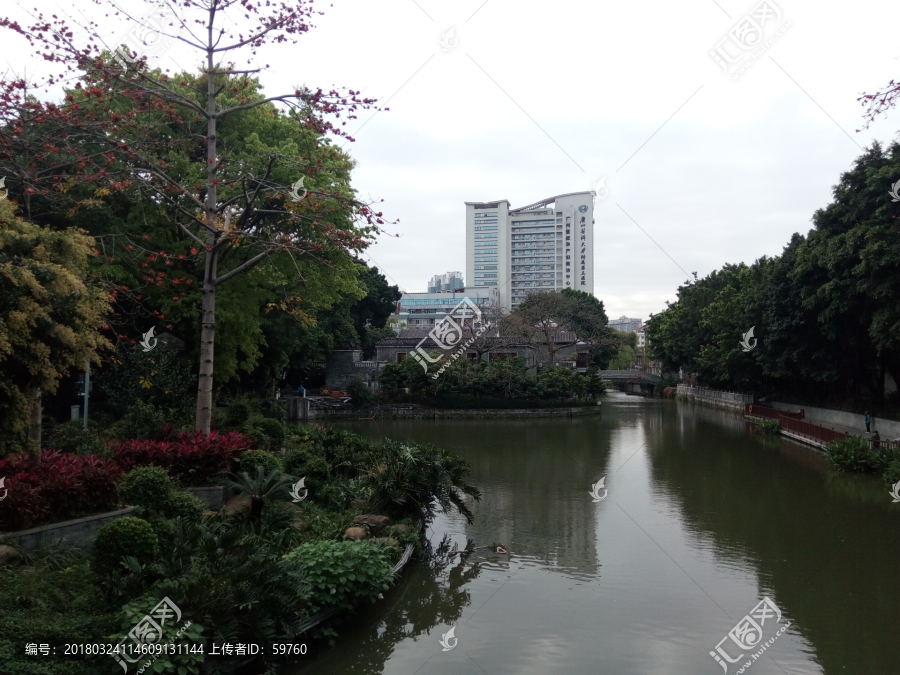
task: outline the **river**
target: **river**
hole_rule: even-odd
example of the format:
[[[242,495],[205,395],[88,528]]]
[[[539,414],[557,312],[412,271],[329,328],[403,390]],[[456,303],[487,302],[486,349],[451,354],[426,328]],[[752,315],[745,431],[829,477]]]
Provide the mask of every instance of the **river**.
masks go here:
[[[338,629],[336,644],[292,672],[305,675],[455,675],[484,673],[488,675],[725,675],[742,671],[754,675],[888,675],[900,673],[900,504],[893,504],[886,485],[874,477],[836,474],[814,448],[753,432],[739,415],[682,402],[644,399],[611,392],[604,399],[602,416],[554,419],[368,421],[345,425],[369,437],[428,442],[451,448],[472,465],[471,481],[483,492],[472,526],[456,515],[439,516],[427,533],[435,548],[446,536],[455,548],[502,544],[509,554],[499,554],[488,548],[414,563],[384,599]],[[591,486],[604,476],[607,494],[600,502],[591,497]],[[453,627],[454,638],[441,639]]]

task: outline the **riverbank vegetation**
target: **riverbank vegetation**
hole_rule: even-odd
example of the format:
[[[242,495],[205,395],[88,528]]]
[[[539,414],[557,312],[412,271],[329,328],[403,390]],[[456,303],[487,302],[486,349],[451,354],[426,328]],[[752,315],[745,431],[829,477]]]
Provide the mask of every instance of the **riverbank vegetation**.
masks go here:
[[[436,379],[429,376],[416,361],[408,358],[398,364],[387,364],[379,378],[379,384],[384,392],[406,392],[392,395],[388,400],[413,401],[441,408],[518,407],[551,407],[563,405],[593,404],[596,397],[605,391],[604,385],[594,373],[577,373],[574,369],[559,367],[545,370],[536,375],[530,374],[525,358],[513,357],[488,361],[469,359],[460,359],[454,362]]]
[[[647,333],[654,357],[668,370],[695,374],[697,383],[715,388],[778,396],[780,400],[861,413],[869,410],[881,417],[900,420],[900,397],[887,389],[888,377],[900,384],[900,231],[894,222],[900,211],[889,193],[900,172],[900,144],[872,144],[841,177],[833,192],[833,202],[813,214],[813,229],[806,234],[795,233],[780,256],[760,258],[752,264],[728,264],[695,282],[679,287],[677,300],[648,321]],[[752,327],[755,333],[748,341],[749,352],[740,343]]]
[[[900,482],[900,449],[891,449],[877,442],[870,442],[860,437],[852,437],[844,439],[836,439],[827,444],[825,454],[833,466],[842,471],[868,473],[875,473],[881,476],[891,483]]]
[[[497,324],[479,336],[472,327],[464,330],[461,343],[471,334],[472,344],[463,355],[452,351],[430,353],[433,364],[427,372],[417,360],[408,357],[399,363],[388,363],[378,378],[383,400],[389,401],[412,401],[439,408],[517,408],[592,405],[606,388],[598,376],[598,370],[608,368],[611,362],[632,364],[635,337],[610,328],[602,301],[587,293],[570,289],[558,291],[540,291],[531,294],[511,312],[491,316]],[[351,390],[365,396],[358,384],[351,384]],[[513,355],[527,350],[528,357]]]
[[[178,673],[279,672],[284,656],[245,655],[211,658],[209,643],[308,643],[313,635],[300,633],[303,622],[316,612],[337,608],[342,619],[362,603],[376,601],[395,581],[390,572],[408,542],[423,550],[417,529],[440,512],[454,510],[471,519],[470,502],[481,498],[478,490],[467,482],[470,467],[450,452],[433,446],[387,440],[377,445],[346,431],[303,427],[288,435],[281,457],[258,450],[245,450],[231,462],[223,454],[216,481],[236,488],[239,494],[218,512],[206,511],[202,503],[183,489],[194,475],[170,464],[166,452],[143,456],[148,463],[133,463],[116,486],[119,499],[136,507],[134,515],[113,521],[101,528],[92,549],[19,553],[8,566],[0,566],[0,672],[89,675],[118,669],[111,656],[86,655],[36,659],[25,655],[23,646],[37,637],[51,644],[117,642],[164,596],[172,600],[195,629],[182,637],[190,643],[208,646],[204,653],[179,654],[163,664]],[[305,476],[306,497],[296,504],[289,486]],[[332,637],[335,631],[325,624],[314,635]]]

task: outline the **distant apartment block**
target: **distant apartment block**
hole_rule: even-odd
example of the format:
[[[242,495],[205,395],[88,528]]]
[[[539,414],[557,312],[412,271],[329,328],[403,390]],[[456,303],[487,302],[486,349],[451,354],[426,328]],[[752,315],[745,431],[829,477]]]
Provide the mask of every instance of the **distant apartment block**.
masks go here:
[[[466,202],[467,274],[471,287],[491,287],[496,289],[499,303],[507,309],[515,308],[530,292],[568,288],[593,293],[593,199],[590,191],[555,196],[512,210],[507,200],[492,202]]]
[[[456,271],[451,271],[441,275],[435,275],[430,281],[428,285],[428,293],[437,293],[449,291],[455,291],[464,289],[465,285],[463,279],[462,272]]]
[[[397,329],[407,329],[424,328],[429,329],[439,322],[461,302],[467,297],[479,307],[488,306],[496,297],[496,289],[467,287],[454,292],[418,293],[403,293],[401,298],[396,304]]]
[[[609,327],[613,328],[622,332],[633,332],[637,333],[641,328],[643,324],[642,320],[638,318],[630,318],[622,315],[619,319],[611,319],[608,323]]]

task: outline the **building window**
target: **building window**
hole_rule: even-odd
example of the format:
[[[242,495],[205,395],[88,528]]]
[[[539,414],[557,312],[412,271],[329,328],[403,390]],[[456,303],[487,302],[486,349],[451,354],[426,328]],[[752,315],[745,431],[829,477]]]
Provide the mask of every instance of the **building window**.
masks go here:
[[[493,353],[489,353],[489,361],[513,358],[519,355],[515,352],[499,352]]]
[[[496,262],[498,261],[497,257],[476,257],[474,262]],[[486,251],[482,251],[478,253],[489,253]]]
[[[396,363],[400,363],[406,358],[407,354],[402,352],[397,352],[396,357]]]

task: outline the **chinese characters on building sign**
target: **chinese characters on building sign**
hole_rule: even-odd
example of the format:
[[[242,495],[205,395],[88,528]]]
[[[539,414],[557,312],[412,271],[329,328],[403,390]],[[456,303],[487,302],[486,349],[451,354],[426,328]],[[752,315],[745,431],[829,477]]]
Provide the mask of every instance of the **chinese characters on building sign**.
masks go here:
[[[579,220],[580,230],[580,284],[582,287],[586,286],[586,215],[581,215]],[[583,204],[578,207],[579,212],[583,214],[587,211],[587,207]]]

